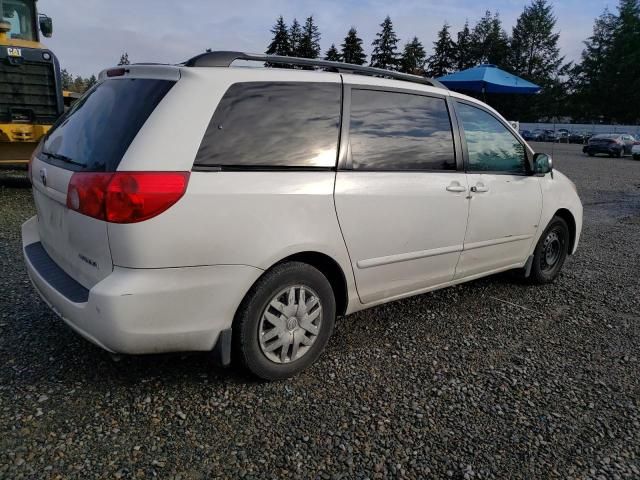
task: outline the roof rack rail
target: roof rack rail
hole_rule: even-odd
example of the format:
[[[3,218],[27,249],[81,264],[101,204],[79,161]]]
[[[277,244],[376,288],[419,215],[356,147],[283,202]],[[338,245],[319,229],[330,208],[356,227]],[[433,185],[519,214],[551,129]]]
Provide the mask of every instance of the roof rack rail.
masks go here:
[[[389,78],[427,85],[445,89],[448,89],[437,80],[420,76],[372,67],[325,60],[283,56],[260,54],[254,54],[232,51],[212,51],[198,55],[181,64],[188,67],[228,67],[236,60],[258,61],[273,64],[282,64],[325,68],[334,70],[340,73],[352,73]]]

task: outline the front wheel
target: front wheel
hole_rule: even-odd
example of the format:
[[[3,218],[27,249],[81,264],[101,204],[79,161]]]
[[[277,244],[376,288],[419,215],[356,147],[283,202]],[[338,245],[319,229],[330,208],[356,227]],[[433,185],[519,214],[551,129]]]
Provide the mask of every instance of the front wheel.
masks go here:
[[[569,229],[565,220],[560,217],[554,217],[542,235],[535,249],[533,262],[529,280],[534,283],[543,284],[552,282],[559,274],[568,254],[569,244]]]
[[[317,269],[307,264],[299,262],[289,262],[278,265],[263,275],[247,294],[235,318],[233,330],[234,353],[242,365],[255,375],[265,380],[275,380],[287,378],[295,375],[311,365],[320,355],[328,342],[333,329],[336,312],[335,300],[332,288],[326,277]]]

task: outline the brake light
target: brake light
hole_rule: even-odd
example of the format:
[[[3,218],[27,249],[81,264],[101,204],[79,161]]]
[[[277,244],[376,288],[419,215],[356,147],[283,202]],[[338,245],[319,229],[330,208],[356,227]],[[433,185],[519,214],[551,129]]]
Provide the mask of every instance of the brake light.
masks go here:
[[[125,68],[114,68],[107,70],[106,75],[111,78],[112,77],[124,76],[125,74],[129,72],[129,70]]]
[[[134,223],[149,219],[165,211],[179,200],[185,193],[189,177],[189,172],[119,172],[111,173],[77,172],[72,175],[69,185],[67,196],[67,207],[87,216],[114,223]]]

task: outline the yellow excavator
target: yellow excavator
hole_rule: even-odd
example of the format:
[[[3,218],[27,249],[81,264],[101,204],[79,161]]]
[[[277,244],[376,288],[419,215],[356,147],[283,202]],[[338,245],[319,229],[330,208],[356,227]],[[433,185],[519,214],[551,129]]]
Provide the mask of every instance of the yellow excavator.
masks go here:
[[[53,28],[51,18],[37,11],[36,0],[0,0],[0,164],[14,164],[27,163],[33,151],[40,140],[64,111],[64,100],[59,62],[53,53],[40,43],[40,36],[51,37]]]

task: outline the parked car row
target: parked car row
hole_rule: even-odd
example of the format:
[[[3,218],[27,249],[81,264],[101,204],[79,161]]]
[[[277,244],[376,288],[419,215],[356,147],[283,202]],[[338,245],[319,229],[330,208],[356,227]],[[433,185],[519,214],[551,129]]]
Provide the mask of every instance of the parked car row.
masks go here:
[[[583,148],[583,152],[590,156],[598,154],[606,154],[610,156],[621,157],[627,154],[632,155],[634,159],[640,159],[640,141],[636,140],[633,135],[625,134],[599,134],[590,138],[587,144]]]
[[[520,133],[526,141],[549,142],[580,144],[585,145],[583,152],[588,154],[592,151],[593,155],[600,153],[610,154],[612,156],[621,156],[626,154],[633,155],[635,159],[640,159],[640,147],[636,147],[632,153],[634,144],[640,144],[640,140],[627,133],[617,133],[597,134],[587,131],[571,131],[565,128],[561,128],[556,130],[548,129],[520,130]],[[595,142],[590,142],[592,138]]]
[[[552,142],[567,143],[585,144],[592,135],[592,133],[584,131],[570,131],[567,129],[562,128],[557,130],[547,129],[525,130],[521,130],[520,132],[524,139],[528,141]]]

